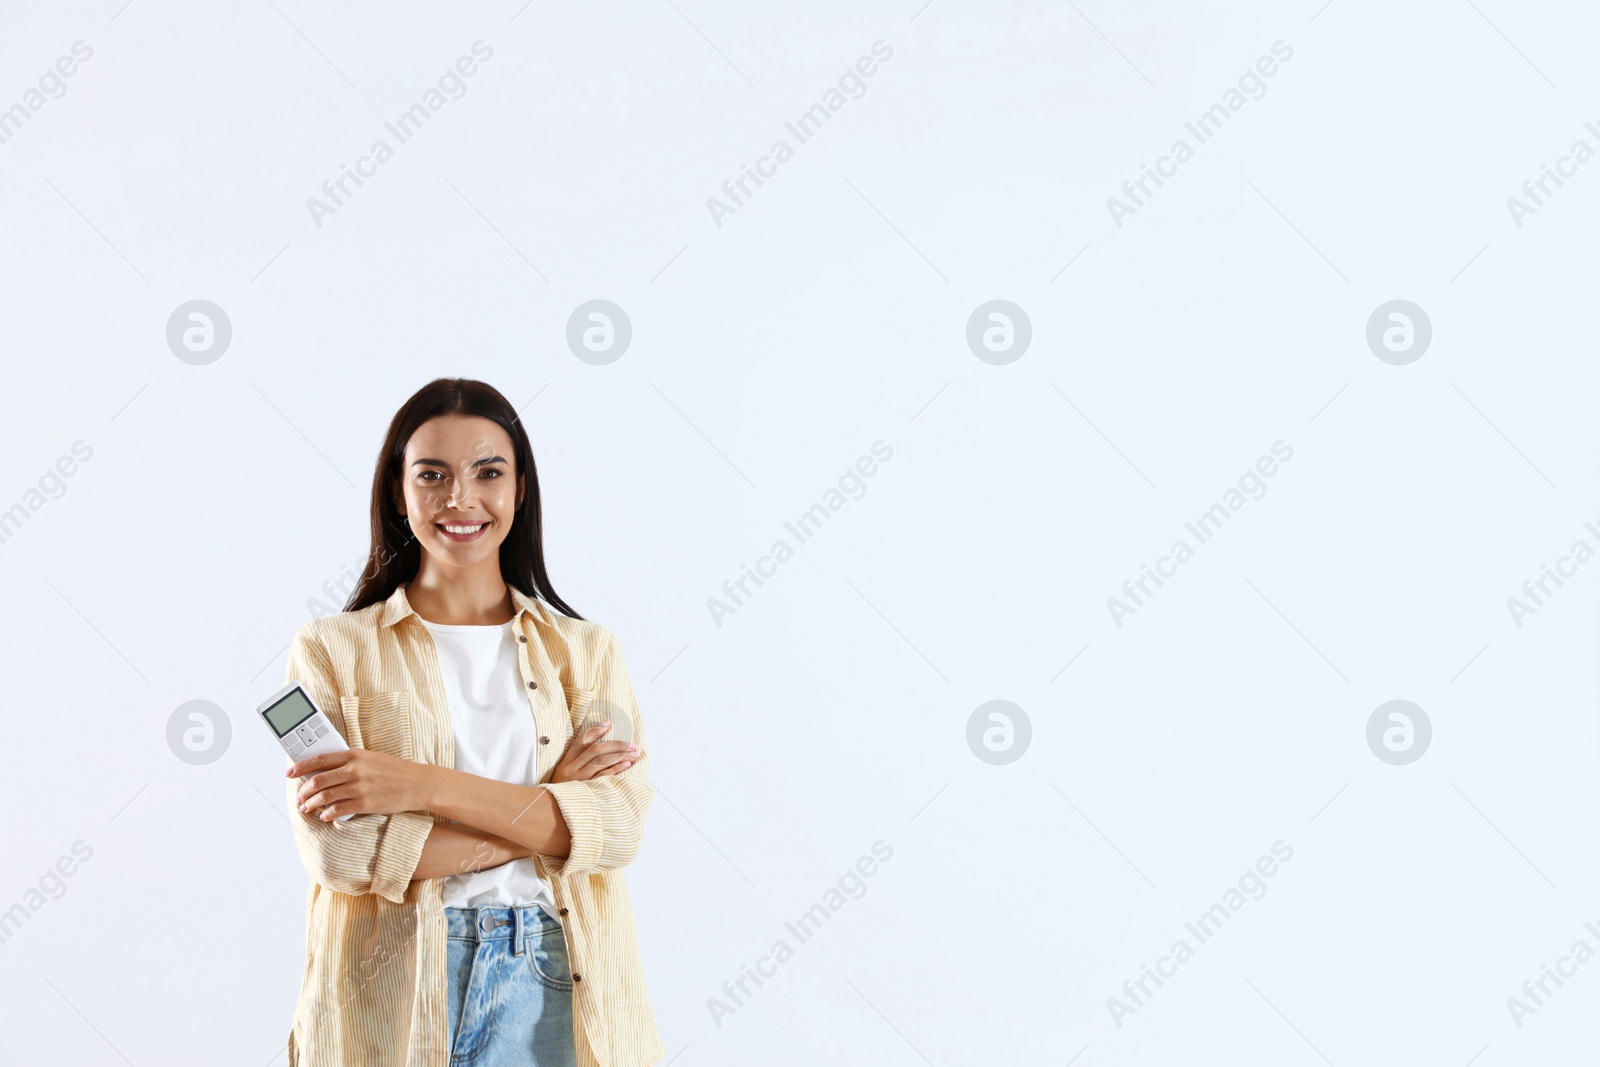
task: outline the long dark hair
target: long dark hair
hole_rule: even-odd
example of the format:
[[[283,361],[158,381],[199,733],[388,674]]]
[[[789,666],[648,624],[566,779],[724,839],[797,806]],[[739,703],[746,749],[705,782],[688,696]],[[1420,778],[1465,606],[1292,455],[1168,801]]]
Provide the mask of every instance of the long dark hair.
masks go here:
[[[413,580],[419,570],[422,549],[395,502],[395,488],[402,473],[404,450],[411,436],[427,419],[454,414],[483,417],[500,425],[512,440],[517,474],[526,480],[524,497],[498,555],[503,581],[529,596],[539,598],[572,618],[583,618],[554,592],[544,563],[539,483],[530,443],[515,409],[499,391],[484,382],[460,378],[439,378],[425,385],[406,401],[392,419],[376,463],[370,506],[371,546],[367,565],[344,610],[355,611],[387,600],[401,584]]]

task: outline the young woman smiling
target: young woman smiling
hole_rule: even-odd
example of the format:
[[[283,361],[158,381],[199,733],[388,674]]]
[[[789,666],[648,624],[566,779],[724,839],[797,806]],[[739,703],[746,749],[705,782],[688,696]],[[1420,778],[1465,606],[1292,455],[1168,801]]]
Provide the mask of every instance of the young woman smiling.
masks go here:
[[[307,901],[307,963],[289,1043],[289,1067],[511,1067],[644,1067],[664,1055],[645,986],[623,867],[637,855],[651,793],[645,737],[632,684],[614,634],[572,611],[553,591],[543,561],[539,486],[529,441],[513,407],[493,387],[468,379],[439,379],[419,390],[394,416],[378,460],[371,497],[371,561],[344,612],[303,625],[291,645],[286,678],[300,680],[350,745],[350,751],[299,760],[286,770],[295,841],[312,880]]]

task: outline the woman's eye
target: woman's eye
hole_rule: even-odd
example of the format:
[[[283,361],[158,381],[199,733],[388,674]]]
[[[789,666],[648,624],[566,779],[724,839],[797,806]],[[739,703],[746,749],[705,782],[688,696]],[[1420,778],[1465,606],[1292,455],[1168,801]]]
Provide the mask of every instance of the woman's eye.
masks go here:
[[[482,476],[486,478],[497,478],[501,477],[501,473],[498,469],[488,468],[482,472]]]

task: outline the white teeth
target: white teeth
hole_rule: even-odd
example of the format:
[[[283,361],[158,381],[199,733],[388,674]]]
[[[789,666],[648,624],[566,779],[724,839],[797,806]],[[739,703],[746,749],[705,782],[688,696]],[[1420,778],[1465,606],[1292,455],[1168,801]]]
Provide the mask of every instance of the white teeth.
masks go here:
[[[471,526],[457,525],[444,525],[443,528],[448,532],[459,535],[467,535],[474,534],[481,530],[486,524],[480,524]]]

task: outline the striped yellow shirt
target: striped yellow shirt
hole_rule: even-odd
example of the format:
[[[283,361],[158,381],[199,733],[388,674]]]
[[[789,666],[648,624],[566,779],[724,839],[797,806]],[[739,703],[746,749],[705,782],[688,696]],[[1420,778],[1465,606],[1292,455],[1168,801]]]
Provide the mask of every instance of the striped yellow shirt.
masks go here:
[[[536,856],[563,923],[574,979],[575,1042],[580,1067],[645,1067],[664,1055],[642,970],[624,867],[637,855],[650,802],[648,748],[636,698],[617,640],[606,627],[565,616],[513,588],[522,672],[540,741],[536,774],[554,795],[572,837],[567,858]],[[288,1045],[289,1067],[447,1067],[450,1051],[442,878],[410,881],[431,826],[445,819],[429,813],[368,814],[330,825],[297,810],[298,779],[284,779],[296,845],[311,879],[307,901],[307,961]],[[290,647],[286,680],[299,679],[349,744],[424,763],[453,766],[454,736],[435,645],[406,599],[404,584],[383,603],[307,623]],[[577,726],[595,700],[610,701],[629,716],[640,755],[626,772],[581,782],[546,783]]]

